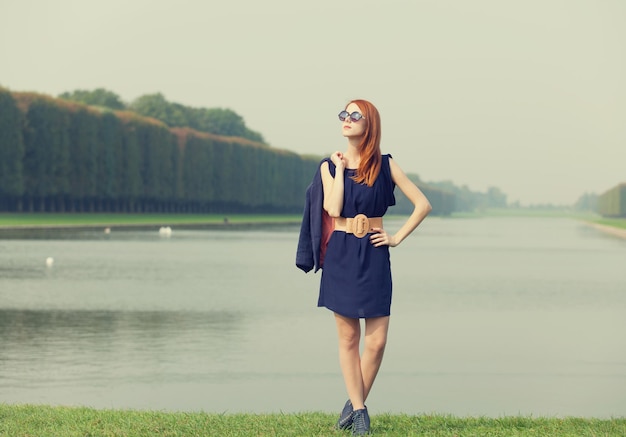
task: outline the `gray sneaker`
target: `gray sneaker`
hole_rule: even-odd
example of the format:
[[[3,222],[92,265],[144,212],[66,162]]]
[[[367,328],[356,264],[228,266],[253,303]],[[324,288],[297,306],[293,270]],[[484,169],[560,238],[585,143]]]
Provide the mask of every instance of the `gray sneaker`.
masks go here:
[[[353,418],[353,409],[350,399],[345,404],[335,427],[342,430],[350,428],[352,426]]]
[[[363,409],[357,410],[353,412],[352,431],[352,435],[365,435],[369,434],[370,428],[370,419],[368,414],[367,407]]]

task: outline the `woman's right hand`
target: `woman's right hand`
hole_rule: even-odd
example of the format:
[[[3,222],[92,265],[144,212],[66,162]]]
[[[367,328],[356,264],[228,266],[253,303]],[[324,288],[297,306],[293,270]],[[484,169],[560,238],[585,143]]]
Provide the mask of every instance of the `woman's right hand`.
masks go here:
[[[336,151],[330,157],[331,160],[335,166],[341,170],[345,169],[346,163],[345,157],[344,156],[342,152]]]

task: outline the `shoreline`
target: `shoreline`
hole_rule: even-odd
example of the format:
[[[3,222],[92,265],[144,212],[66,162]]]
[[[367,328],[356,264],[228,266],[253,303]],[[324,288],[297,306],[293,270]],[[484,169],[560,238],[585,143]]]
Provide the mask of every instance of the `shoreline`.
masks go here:
[[[300,222],[291,221],[279,222],[273,222],[251,221],[249,222],[203,223],[164,223],[160,224],[154,223],[121,224],[76,224],[22,225],[0,226],[0,239],[3,234],[19,232],[30,232],[77,231],[81,232],[88,231],[99,231],[106,233],[117,231],[159,231],[159,228],[168,227],[174,230],[178,229],[189,230],[239,230],[261,228],[295,227],[300,225]]]
[[[300,226],[300,222],[290,221],[279,222],[265,221],[244,221],[240,222],[175,223],[161,223],[93,224],[61,224],[0,226],[0,241],[5,239],[38,238],[44,237],[51,238],[79,234],[95,236],[97,239],[99,234],[104,238],[129,232],[153,232],[163,236],[171,236],[172,232],[183,231],[246,231],[278,229],[296,229]]]
[[[0,214],[0,233],[40,231],[62,231],[66,230],[83,231],[105,231],[158,230],[162,227],[169,227],[175,229],[244,229],[258,227],[292,226],[301,224],[301,217],[291,214],[267,215],[269,214],[195,215],[161,214],[131,214],[123,215],[91,213],[79,214],[81,215],[67,214],[26,215],[18,214],[13,215],[5,214]]]
[[[584,221],[585,224],[589,225],[589,226],[607,234],[626,239],[626,229],[619,228],[587,221]]]

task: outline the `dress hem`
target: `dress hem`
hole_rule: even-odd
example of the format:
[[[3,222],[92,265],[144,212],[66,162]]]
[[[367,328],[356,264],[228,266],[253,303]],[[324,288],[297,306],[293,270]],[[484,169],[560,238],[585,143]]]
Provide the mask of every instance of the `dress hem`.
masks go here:
[[[389,317],[390,315],[390,311],[385,314],[375,315],[359,316],[349,315],[335,310],[325,305],[321,304],[317,306],[320,308],[325,308],[333,312],[334,313],[341,315],[341,316],[353,319],[364,319],[380,317]]]

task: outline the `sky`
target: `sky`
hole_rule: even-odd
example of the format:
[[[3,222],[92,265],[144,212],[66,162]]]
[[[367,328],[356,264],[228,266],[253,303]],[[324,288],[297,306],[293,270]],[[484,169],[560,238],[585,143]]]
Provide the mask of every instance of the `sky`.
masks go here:
[[[586,192],[600,194],[626,180],[626,0],[371,0],[347,1],[244,0],[234,1],[196,0],[0,0],[0,85],[13,91],[31,91],[56,96],[68,90],[106,88],[128,103],[145,94],[162,93],[168,101],[194,107],[229,108],[242,116],[250,129],[260,132],[271,147],[320,156],[347,149],[337,116],[351,98],[370,100],[380,111],[382,122],[382,152],[391,154],[404,172],[417,174],[424,181],[449,181],[477,192],[497,186],[510,201],[527,205],[548,203],[570,205]]]

